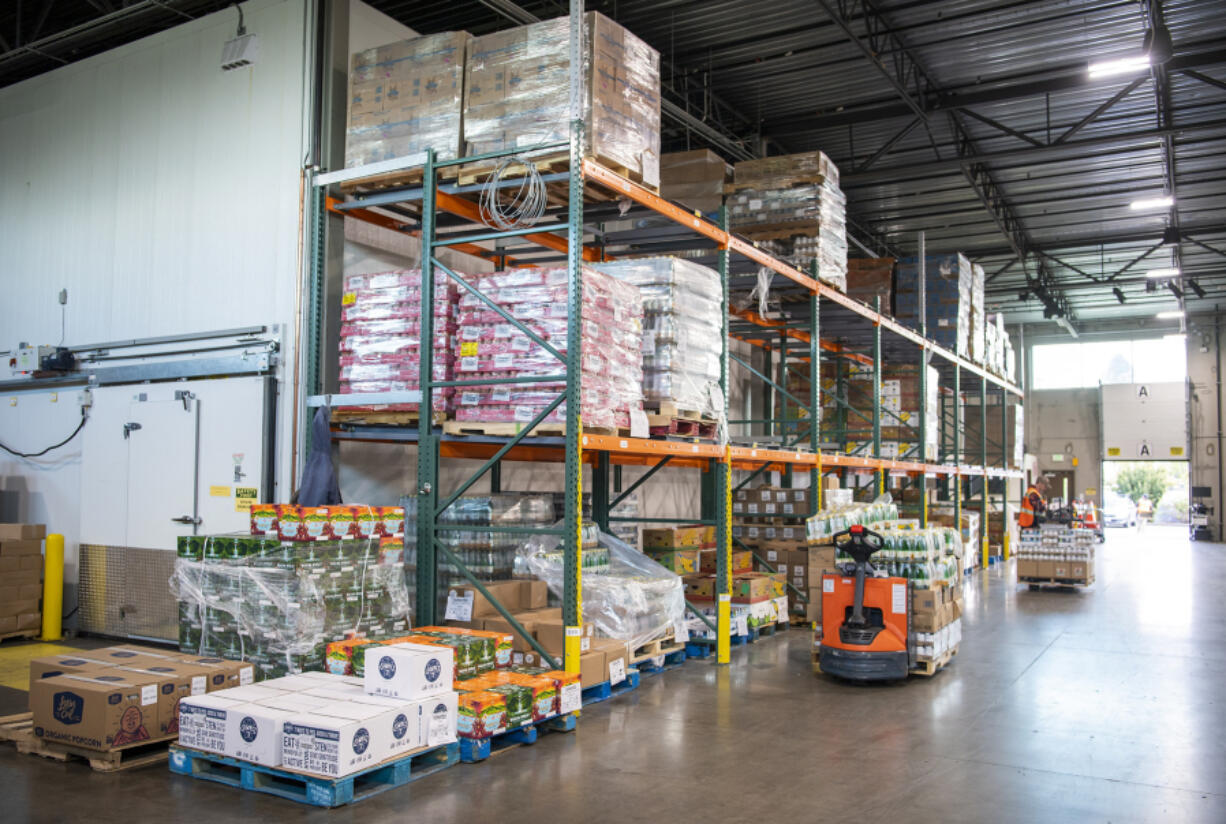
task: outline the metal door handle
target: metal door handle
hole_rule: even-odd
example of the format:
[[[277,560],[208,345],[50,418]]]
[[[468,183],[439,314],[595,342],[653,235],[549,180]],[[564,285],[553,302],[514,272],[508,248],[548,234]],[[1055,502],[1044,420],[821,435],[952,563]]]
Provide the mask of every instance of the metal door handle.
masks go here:
[[[199,526],[202,522],[201,518],[184,515],[170,519],[174,522],[190,525],[194,525]]]

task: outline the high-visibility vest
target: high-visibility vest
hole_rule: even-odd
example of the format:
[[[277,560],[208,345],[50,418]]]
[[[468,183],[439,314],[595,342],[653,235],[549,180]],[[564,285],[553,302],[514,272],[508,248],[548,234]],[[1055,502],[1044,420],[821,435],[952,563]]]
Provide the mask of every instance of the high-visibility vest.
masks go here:
[[[1020,528],[1032,528],[1035,524],[1035,516],[1036,514],[1031,502],[1031,494],[1039,494],[1037,488],[1032,485],[1027,489],[1022,502],[1018,522]]]

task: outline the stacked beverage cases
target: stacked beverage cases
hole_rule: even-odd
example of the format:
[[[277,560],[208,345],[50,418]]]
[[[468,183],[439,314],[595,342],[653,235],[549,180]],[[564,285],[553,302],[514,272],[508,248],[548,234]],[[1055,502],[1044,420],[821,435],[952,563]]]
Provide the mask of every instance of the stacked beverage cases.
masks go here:
[[[379,393],[420,389],[422,291],[420,270],[412,269],[346,276],[342,296],[339,364],[341,393]],[[455,306],[458,295],[456,283],[440,277],[433,286],[433,380],[446,381],[452,379],[455,357]],[[434,390],[434,410],[451,412],[455,389],[441,386]],[[378,406],[385,411],[418,411],[417,403]]]

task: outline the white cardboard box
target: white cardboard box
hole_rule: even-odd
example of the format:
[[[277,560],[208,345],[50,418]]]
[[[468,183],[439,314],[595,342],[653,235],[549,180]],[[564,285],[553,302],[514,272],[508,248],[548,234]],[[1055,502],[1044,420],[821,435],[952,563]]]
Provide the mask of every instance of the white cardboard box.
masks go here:
[[[215,693],[229,699],[245,703],[250,703],[265,699],[292,694],[288,691],[272,688],[261,685],[249,685],[220,690]]]
[[[179,705],[179,743],[184,746],[206,751],[221,753],[225,752],[227,725],[229,711],[234,708],[243,706],[243,702],[227,699],[220,693],[210,693],[204,695],[181,698]]]
[[[413,699],[452,691],[452,679],[454,671],[454,650],[446,647],[405,643],[388,646],[366,648],[365,677],[365,691],[370,694],[407,699]]]
[[[452,691],[427,698],[419,699],[415,703],[419,709],[420,733],[420,746],[434,747],[457,741],[458,705],[458,694]]]
[[[329,703],[331,699],[308,695],[304,693],[289,693],[284,695],[271,698],[261,699],[255,703],[269,708],[299,712],[310,712]]]
[[[281,726],[286,719],[299,715],[301,711],[277,709],[252,703],[228,709],[225,755],[266,766],[280,766],[282,762],[282,745]]]
[[[260,682],[258,686],[289,692],[301,692],[319,686],[321,682],[317,679],[307,677],[303,674],[295,674]]]
[[[362,687],[365,681],[360,677],[340,675],[325,672],[315,671],[307,671],[294,676],[295,678],[310,679],[318,682],[322,682],[311,685],[316,687],[323,686],[331,686],[344,685]]]
[[[396,714],[383,707],[365,704],[335,702],[313,713],[297,715],[286,719],[282,724],[283,764],[288,768],[330,777],[341,777],[361,770],[385,759],[392,753],[393,727],[396,723]],[[415,735],[410,717],[405,713],[405,736]]]

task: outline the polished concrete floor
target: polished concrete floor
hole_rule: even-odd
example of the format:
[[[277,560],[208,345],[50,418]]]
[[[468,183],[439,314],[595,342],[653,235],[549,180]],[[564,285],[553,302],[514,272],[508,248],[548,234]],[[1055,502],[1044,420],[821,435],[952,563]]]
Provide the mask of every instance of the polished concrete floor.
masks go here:
[[[1029,591],[1010,582],[1011,567],[995,567],[967,588],[963,647],[950,668],[935,677],[875,688],[844,684],[810,673],[808,633],[797,631],[736,650],[727,669],[699,661],[645,680],[637,693],[586,709],[575,734],[546,734],[535,746],[514,749],[479,765],[462,765],[355,806],[319,812],[279,799],[170,775],[160,767],[119,775],[98,775],[79,764],[58,765],[0,748],[0,821],[221,822],[235,820],[361,822],[609,822],[854,821],[1029,822],[1226,821],[1226,546],[1188,543],[1180,530],[1150,527],[1143,533],[1113,531],[1100,551],[1098,582],[1089,591]]]

